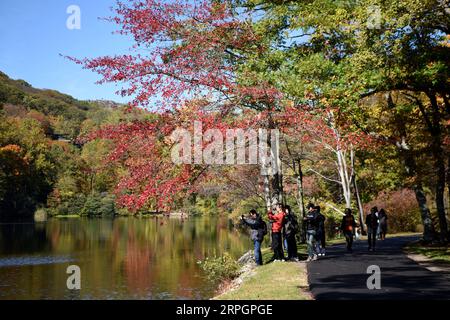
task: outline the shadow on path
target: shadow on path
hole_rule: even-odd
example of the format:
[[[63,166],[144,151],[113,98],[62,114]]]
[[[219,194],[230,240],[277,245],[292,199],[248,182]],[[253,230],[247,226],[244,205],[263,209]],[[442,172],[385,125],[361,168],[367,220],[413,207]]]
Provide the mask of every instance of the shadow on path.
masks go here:
[[[450,281],[440,273],[430,271],[408,258],[401,248],[410,241],[418,240],[418,236],[408,236],[406,237],[396,237],[377,242],[377,252],[367,252],[367,242],[362,240],[354,242],[354,253],[347,253],[344,244],[331,246],[327,250],[327,256],[313,262],[308,263],[307,267],[310,289],[316,300],[367,299],[401,299],[405,300],[416,299],[450,299]],[[368,290],[367,285],[367,280],[372,273],[367,273],[367,268],[372,265],[380,266],[381,273],[381,289]]]

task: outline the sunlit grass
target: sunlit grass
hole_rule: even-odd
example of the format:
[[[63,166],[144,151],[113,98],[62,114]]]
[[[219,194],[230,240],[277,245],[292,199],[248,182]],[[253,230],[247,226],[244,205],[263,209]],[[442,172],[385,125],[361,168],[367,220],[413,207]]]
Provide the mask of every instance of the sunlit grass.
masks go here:
[[[78,218],[82,217],[80,215],[72,214],[70,215],[55,215],[51,217],[53,218]]]
[[[286,262],[271,262],[255,269],[255,273],[244,281],[239,288],[219,296],[215,299],[226,300],[310,300],[311,296],[308,292],[308,285],[306,267],[306,263]],[[272,252],[266,248],[263,253],[263,260],[271,260]]]
[[[434,261],[439,262],[450,263],[450,246],[434,245],[423,245],[419,242],[414,242],[409,245],[405,248],[407,252],[417,254],[421,254],[433,260]]]

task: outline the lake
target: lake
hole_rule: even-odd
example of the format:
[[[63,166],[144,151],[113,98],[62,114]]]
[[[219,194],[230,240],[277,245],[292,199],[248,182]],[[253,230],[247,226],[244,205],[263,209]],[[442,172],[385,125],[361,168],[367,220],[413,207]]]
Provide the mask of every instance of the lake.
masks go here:
[[[252,245],[247,235],[234,229],[228,218],[210,217],[192,217],[188,219],[154,217],[150,218],[129,218],[121,217],[116,219],[102,218],[78,218],[58,219],[54,218],[42,223],[0,223],[0,299],[207,299],[213,297],[216,285],[207,281],[196,262],[208,256],[220,255],[226,251],[237,258],[250,249]],[[66,283],[69,276],[66,272],[69,265],[78,265],[81,271],[81,290],[68,290]]]

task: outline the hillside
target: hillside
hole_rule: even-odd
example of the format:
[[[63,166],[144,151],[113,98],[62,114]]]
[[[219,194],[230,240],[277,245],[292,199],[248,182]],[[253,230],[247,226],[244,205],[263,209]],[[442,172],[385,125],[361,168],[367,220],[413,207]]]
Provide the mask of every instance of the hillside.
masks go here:
[[[33,88],[30,84],[23,80],[14,80],[10,78],[4,73],[0,71],[0,105],[7,116],[21,116],[33,110],[46,117],[53,120],[51,129],[48,133],[57,136],[65,136],[66,138],[73,139],[78,135],[82,122],[89,118],[89,114],[105,109],[109,110],[121,107],[121,105],[112,101],[95,100],[85,101],[78,100],[69,95],[61,93],[57,91],[48,89],[39,89]]]
[[[124,113],[121,105],[111,101],[82,101],[54,90],[34,88],[24,80],[13,80],[0,71],[0,218],[32,215],[37,209],[44,210],[50,214],[66,215],[87,212],[91,214],[116,214],[113,191],[116,180],[116,168],[103,168],[103,162],[110,150],[109,141],[94,141],[81,145],[76,145],[76,138],[81,134],[90,132],[104,125],[127,120],[129,116]]]

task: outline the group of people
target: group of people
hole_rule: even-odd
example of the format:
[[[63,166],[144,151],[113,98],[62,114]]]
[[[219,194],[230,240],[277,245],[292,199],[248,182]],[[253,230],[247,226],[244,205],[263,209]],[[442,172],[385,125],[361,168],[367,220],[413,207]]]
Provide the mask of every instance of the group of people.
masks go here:
[[[387,221],[388,217],[384,209],[379,210],[375,205],[366,216],[365,223],[367,227],[368,245],[368,251],[375,251],[376,239],[384,240],[387,232]],[[342,220],[341,229],[345,237],[347,245],[347,251],[352,252],[353,239],[357,232],[358,224],[357,224],[350,208],[345,209],[345,214]]]
[[[370,209],[370,213],[366,216],[366,220],[365,222],[367,227],[368,241],[368,251],[375,251],[375,247],[377,238],[381,240],[385,239],[387,231],[387,221],[388,217],[384,209],[379,210],[376,206]]]
[[[274,207],[275,210],[268,213],[268,218],[271,223],[272,249],[274,253],[273,260],[276,261],[282,261],[287,260],[298,261],[296,234],[299,232],[299,225],[295,216],[292,212],[290,206],[279,204]],[[251,238],[254,243],[255,264],[262,265],[261,245],[265,236],[268,232],[267,224],[263,220],[261,216],[254,209],[250,211],[250,217],[247,218],[243,216],[241,217],[243,222],[251,228]],[[284,257],[283,242],[287,252],[287,258]]]
[[[289,205],[277,204],[272,211],[268,211],[268,218],[271,224],[271,229],[273,257],[273,261],[298,261],[298,257],[296,235],[300,232],[300,227],[298,222]],[[325,217],[321,212],[321,208],[312,203],[308,203],[306,212],[303,218],[303,226],[306,237],[308,258],[307,261],[312,261],[316,260],[321,256],[325,256],[326,235],[325,228]],[[369,251],[375,251],[375,246],[377,238],[381,240],[385,239],[387,231],[387,215],[384,209],[378,210],[378,207],[373,207],[366,217],[365,223],[367,228]],[[255,260],[258,265],[262,265],[261,245],[266,234],[268,234],[268,227],[256,210],[252,209],[249,217],[241,217],[244,224],[250,227],[251,231],[251,238],[254,243],[254,250]],[[358,235],[358,225],[353,215],[352,209],[346,208],[342,219],[340,227],[346,240],[347,248],[347,252],[352,252],[353,241],[354,237]],[[284,256],[283,243],[287,253],[287,257]]]

